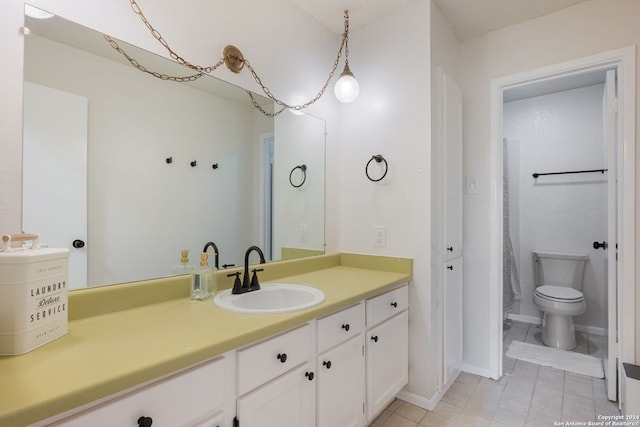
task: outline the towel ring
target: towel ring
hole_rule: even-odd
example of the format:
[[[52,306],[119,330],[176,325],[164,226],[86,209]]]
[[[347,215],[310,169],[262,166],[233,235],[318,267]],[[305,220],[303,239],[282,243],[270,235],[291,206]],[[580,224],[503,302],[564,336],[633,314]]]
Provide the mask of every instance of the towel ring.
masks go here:
[[[388,164],[386,160],[382,155],[378,154],[379,155],[374,155],[368,162],[365,167],[365,172],[368,179],[373,182],[378,182],[385,178],[386,175],[388,171]],[[384,162],[384,172],[380,178],[375,179],[370,176],[368,171],[370,163],[375,160],[377,164],[378,163]]]
[[[300,188],[306,181],[307,174],[306,176],[306,174],[307,166],[304,164],[296,166],[291,170],[289,177],[289,181],[291,185],[295,188]],[[297,169],[300,169],[302,174],[302,181],[298,184],[297,185],[293,183],[292,177],[294,173]]]

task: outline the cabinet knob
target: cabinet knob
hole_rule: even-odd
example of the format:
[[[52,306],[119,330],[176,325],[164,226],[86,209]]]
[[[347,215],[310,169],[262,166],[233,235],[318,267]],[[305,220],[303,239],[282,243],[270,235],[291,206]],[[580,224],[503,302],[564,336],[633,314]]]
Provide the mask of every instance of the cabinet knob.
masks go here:
[[[378,341],[378,336],[372,336],[371,339],[372,341],[377,343]]]
[[[277,355],[277,359],[280,360],[281,363],[285,363],[287,359],[287,357],[286,353],[282,353]]]
[[[323,366],[324,366],[328,369],[330,369],[332,365],[332,362],[330,361],[323,361]]]
[[[446,269],[452,270],[455,268],[451,265],[450,265],[446,267],[448,268]]]
[[[141,416],[137,421],[139,427],[151,427],[152,423],[153,422],[151,417],[147,417]]]
[[[397,302],[391,302],[391,303],[390,305],[395,308],[397,308],[398,304]]]
[[[343,330],[344,329],[347,333],[350,329],[350,326],[347,322],[347,324],[344,324],[341,326]]]
[[[310,382],[311,381],[314,379],[314,373],[312,372],[306,372],[305,374],[305,378],[306,376]]]
[[[448,248],[447,246],[447,251],[452,252],[453,252],[453,246],[449,246]]]

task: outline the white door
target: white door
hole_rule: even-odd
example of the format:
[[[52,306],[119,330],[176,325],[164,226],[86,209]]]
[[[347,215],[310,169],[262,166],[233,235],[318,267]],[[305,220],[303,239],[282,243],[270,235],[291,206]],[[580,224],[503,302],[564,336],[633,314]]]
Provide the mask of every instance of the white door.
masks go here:
[[[617,303],[617,231],[618,223],[617,219],[618,193],[617,178],[618,180],[617,167],[618,156],[617,149],[617,107],[616,84],[616,70],[609,70],[606,74],[605,85],[603,97],[603,125],[604,145],[607,151],[608,185],[608,229],[607,233],[608,245],[606,257],[607,263],[608,326],[608,359],[606,365],[607,393],[609,400],[616,401],[617,391],[618,328],[617,321],[618,308]]]
[[[444,248],[442,248],[445,258],[461,256],[463,240],[462,230],[463,226],[463,186],[462,181],[463,171],[462,106],[462,92],[456,84],[447,74],[443,74],[443,153],[444,161],[443,168],[444,190],[444,206],[443,213],[444,231],[443,242]]]
[[[23,185],[23,231],[39,233],[41,242],[56,248],[68,248],[71,252],[69,260],[69,288],[80,288],[87,286],[87,247],[77,248],[72,244],[76,240],[86,242],[87,238],[87,128],[88,102],[87,98],[28,82],[24,82]]]
[[[443,279],[444,307],[444,322],[443,347],[444,351],[443,358],[443,384],[448,384],[454,381],[461,371],[463,356],[463,270],[462,256],[444,263],[443,269],[444,281]]]

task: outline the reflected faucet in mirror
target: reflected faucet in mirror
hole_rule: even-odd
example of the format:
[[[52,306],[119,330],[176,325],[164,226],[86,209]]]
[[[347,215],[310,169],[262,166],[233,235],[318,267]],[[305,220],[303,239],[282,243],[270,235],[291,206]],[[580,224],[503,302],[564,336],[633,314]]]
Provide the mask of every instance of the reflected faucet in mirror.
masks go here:
[[[214,265],[216,269],[219,269],[219,250],[217,246],[214,242],[210,241],[205,244],[205,245],[202,252],[207,254],[207,251],[211,246],[214,250]]]

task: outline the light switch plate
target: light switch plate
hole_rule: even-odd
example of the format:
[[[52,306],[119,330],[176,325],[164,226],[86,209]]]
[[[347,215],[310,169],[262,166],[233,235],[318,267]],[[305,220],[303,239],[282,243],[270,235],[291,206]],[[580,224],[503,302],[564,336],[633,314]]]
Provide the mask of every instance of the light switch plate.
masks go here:
[[[374,232],[373,239],[374,237],[374,242],[373,242],[375,247],[386,247],[386,226],[374,226],[373,230]]]

